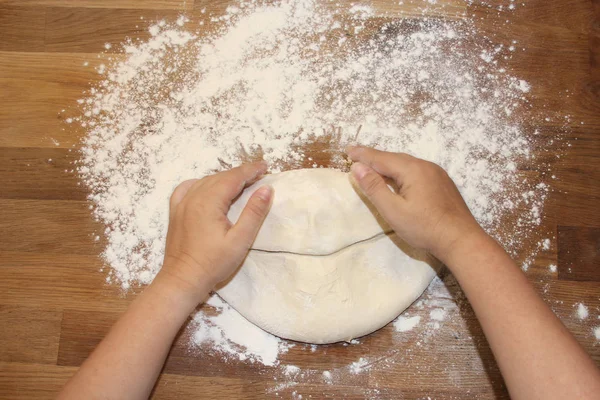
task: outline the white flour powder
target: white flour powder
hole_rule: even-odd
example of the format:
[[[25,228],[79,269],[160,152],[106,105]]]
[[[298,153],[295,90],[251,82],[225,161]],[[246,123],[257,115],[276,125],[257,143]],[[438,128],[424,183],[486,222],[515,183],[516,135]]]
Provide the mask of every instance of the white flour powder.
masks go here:
[[[218,311],[218,315],[209,317],[204,312],[197,313],[194,319],[195,331],[192,341],[199,346],[206,344],[210,345],[212,349],[232,358],[242,360],[257,361],[265,365],[275,365],[279,354],[288,350],[290,345],[276,337],[267,333],[245,319],[217,296],[215,294],[206,302]]]
[[[582,320],[586,319],[589,315],[589,311],[587,307],[583,303],[579,303],[577,306],[577,315],[580,320]]]
[[[325,159],[331,167],[346,168],[342,150],[347,143],[359,143],[394,151],[402,151],[436,162],[449,172],[479,222],[513,251],[517,251],[524,238],[539,222],[548,187],[517,174],[521,166],[533,166],[530,134],[519,123],[529,84],[508,74],[500,65],[516,48],[488,42],[468,20],[377,18],[368,23],[374,12],[368,5],[350,7],[299,0],[262,5],[247,1],[227,9],[227,14],[206,19],[215,27],[212,34],[199,34],[183,16],[174,25],[161,22],[150,27],[151,38],[147,42],[130,41],[121,45],[123,52],[100,70],[106,78],[82,99],[83,115],[73,120],[87,131],[77,169],[91,192],[95,217],[106,225],[107,245],[102,257],[111,269],[107,281],[127,287],[150,283],[161,267],[168,216],[168,199],[175,186],[184,179],[197,178],[256,157],[266,159],[275,171],[316,164]],[[217,317],[201,312],[195,318],[195,344],[208,344],[227,356],[274,365],[287,344],[259,330],[215,297],[211,303],[223,312]],[[443,310],[431,314],[436,330],[447,313]],[[396,322],[400,332],[420,320]],[[505,235],[496,231],[502,224]]]
[[[421,320],[420,316],[409,317],[405,316],[400,316],[394,321],[393,326],[397,332],[406,332],[411,330],[417,326]]]

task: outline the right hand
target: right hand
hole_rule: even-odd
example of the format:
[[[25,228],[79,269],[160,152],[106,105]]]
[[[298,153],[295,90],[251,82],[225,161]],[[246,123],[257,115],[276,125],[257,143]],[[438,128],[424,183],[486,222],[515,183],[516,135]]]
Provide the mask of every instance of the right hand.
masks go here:
[[[425,249],[444,262],[449,257],[452,250],[460,242],[475,235],[486,235],[471,213],[452,180],[442,168],[435,164],[403,153],[391,153],[360,146],[349,146],[346,152],[355,163],[351,167],[353,177],[360,188],[398,235],[411,246]],[[399,189],[395,194],[385,182],[384,177],[393,180]]]

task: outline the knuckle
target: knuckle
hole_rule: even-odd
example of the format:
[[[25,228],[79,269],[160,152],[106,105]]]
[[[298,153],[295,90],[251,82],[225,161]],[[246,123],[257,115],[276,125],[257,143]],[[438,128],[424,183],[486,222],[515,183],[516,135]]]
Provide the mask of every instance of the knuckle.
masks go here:
[[[371,174],[367,174],[363,179],[363,189],[367,195],[371,195],[376,193],[378,190],[380,186],[380,182]]]
[[[265,202],[260,199],[256,198],[252,198],[246,205],[246,209],[251,216],[255,218],[262,218],[265,213],[265,208],[266,208],[264,203]]]

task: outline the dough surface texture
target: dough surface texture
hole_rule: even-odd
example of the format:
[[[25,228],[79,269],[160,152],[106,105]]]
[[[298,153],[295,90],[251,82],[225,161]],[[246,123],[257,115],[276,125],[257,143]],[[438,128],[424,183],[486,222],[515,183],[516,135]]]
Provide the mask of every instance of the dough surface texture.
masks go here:
[[[235,223],[252,193],[264,184],[272,185],[275,193],[272,208],[253,246],[241,268],[217,290],[218,294],[247,319],[263,329],[279,337],[304,342],[322,344],[348,340],[368,334],[384,326],[395,318],[420,296],[435,275],[436,262],[425,252],[412,249],[393,234],[378,215],[372,213],[373,207],[359,195],[351,185],[348,174],[333,169],[302,169],[267,176],[245,190],[232,206],[228,218]]]

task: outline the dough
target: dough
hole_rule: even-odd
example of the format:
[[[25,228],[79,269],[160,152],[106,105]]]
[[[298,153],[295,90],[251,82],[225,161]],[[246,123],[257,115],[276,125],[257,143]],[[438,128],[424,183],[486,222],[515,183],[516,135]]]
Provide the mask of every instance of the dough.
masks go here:
[[[247,189],[232,206],[229,215],[230,221],[235,222],[251,194],[264,184],[273,185],[275,192],[273,206],[247,258],[236,274],[217,291],[220,296],[250,321],[274,335],[303,342],[323,344],[353,339],[370,333],[382,327],[395,318],[421,294],[435,276],[435,261],[424,252],[412,249],[391,233],[386,225],[371,211],[372,206],[357,194],[345,173],[330,169],[303,169],[267,176]]]
[[[274,201],[268,217],[264,223],[254,243],[253,248],[268,251],[282,251],[301,254],[323,255],[333,253],[352,244],[372,237],[384,231],[390,230],[382,218],[370,211],[371,205],[363,200],[351,185],[347,175],[338,170],[330,169],[299,169],[266,176],[259,182],[248,188],[232,206],[228,215],[232,222],[236,221],[252,193],[262,185],[272,185],[275,190]]]

